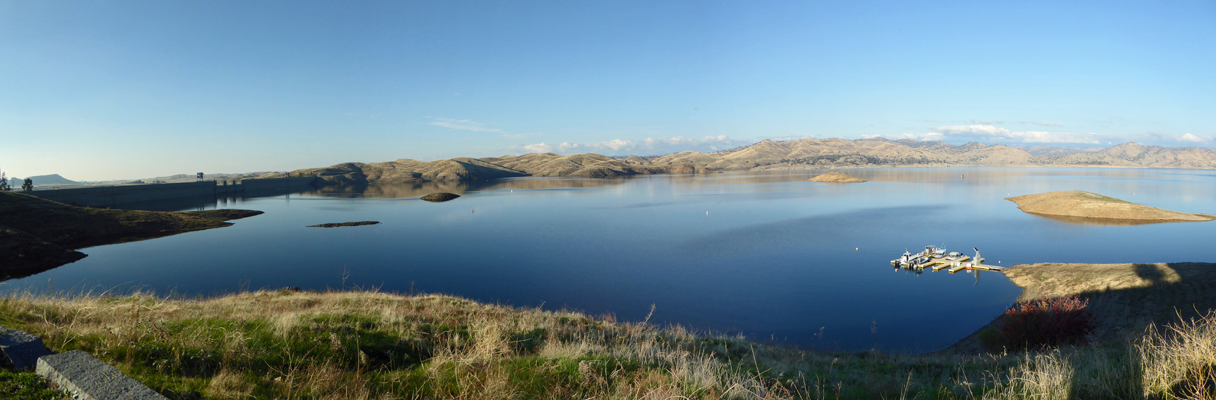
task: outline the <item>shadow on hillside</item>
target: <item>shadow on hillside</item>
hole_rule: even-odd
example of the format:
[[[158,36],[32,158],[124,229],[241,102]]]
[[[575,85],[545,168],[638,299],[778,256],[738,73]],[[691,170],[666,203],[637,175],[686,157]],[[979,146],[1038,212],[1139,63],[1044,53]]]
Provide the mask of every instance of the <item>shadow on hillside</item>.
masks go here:
[[[1108,274],[1095,274],[1092,278],[1095,282],[1105,279],[1134,286],[1126,288],[1108,288],[1081,292],[1075,297],[1088,301],[1088,308],[1093,314],[1096,327],[1091,337],[1094,345],[1103,345],[1109,352],[1106,359],[1101,359],[1106,365],[1072,365],[1072,378],[1068,399],[1115,398],[1144,398],[1145,371],[1137,366],[1138,354],[1132,344],[1142,341],[1150,325],[1156,325],[1158,331],[1171,339],[1179,334],[1165,326],[1198,319],[1216,307],[1216,263],[1169,263],[1165,264],[1134,264]],[[1184,398],[1216,398],[1216,364],[1210,360],[1208,364],[1193,366],[1188,371],[1177,371],[1173,375],[1187,378],[1168,389],[1173,396]],[[1104,374],[1116,374],[1095,380],[1095,368],[1102,369]]]

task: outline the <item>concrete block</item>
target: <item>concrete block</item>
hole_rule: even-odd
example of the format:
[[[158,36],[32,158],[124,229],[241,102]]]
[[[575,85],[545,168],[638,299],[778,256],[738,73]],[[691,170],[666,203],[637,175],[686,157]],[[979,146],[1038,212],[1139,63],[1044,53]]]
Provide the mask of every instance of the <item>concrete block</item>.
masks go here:
[[[111,366],[80,350],[45,356],[38,359],[36,372],[71,393],[76,400],[168,400],[164,396],[125,375]]]
[[[39,357],[52,354],[44,345],[40,338],[25,332],[17,330],[12,330],[0,327],[0,352],[9,360],[16,370],[23,370],[34,368]]]

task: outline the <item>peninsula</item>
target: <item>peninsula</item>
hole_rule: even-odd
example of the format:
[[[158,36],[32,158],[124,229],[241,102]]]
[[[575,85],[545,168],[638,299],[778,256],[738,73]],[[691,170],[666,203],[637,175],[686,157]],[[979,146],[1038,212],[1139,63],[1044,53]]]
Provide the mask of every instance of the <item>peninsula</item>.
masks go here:
[[[0,280],[27,276],[82,259],[86,256],[74,249],[161,237],[186,232],[230,226],[228,221],[262,214],[261,211],[231,209],[185,212],[169,212],[104,209],[71,206],[20,193],[0,192],[0,253],[6,258],[0,265]]]
[[[1058,191],[1052,192],[1011,197],[1005,199],[1015,202],[1021,210],[1027,213],[1073,222],[1088,223],[1139,224],[1174,222],[1204,222],[1216,219],[1215,215],[1184,213],[1154,208],[1084,191]]]

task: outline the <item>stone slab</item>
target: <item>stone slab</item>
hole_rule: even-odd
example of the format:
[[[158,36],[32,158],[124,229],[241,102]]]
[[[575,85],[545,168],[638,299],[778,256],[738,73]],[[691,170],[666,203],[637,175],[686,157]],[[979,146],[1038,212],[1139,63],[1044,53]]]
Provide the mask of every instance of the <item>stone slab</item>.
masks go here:
[[[49,351],[38,337],[22,331],[7,329],[0,326],[0,351],[9,361],[14,367],[18,371],[30,369],[35,367],[39,357],[50,355],[52,351]]]
[[[107,364],[80,350],[76,350],[58,354],[38,358],[36,372],[71,393],[76,400],[167,400],[167,398],[129,377]]]

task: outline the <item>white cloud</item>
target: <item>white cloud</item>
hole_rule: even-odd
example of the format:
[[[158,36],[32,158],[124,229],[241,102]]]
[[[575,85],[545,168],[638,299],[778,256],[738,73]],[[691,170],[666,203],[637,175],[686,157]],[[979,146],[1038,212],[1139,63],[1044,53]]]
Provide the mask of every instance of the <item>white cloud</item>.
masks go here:
[[[500,129],[485,127],[479,123],[469,120],[460,120],[444,118],[436,118],[437,121],[430,122],[430,125],[438,126],[452,129],[473,131],[476,132],[501,132]]]
[[[921,141],[929,141],[936,140],[953,142],[966,141],[976,141],[989,143],[998,142],[1037,143],[1060,144],[1100,144],[1105,137],[1094,133],[1079,133],[1036,131],[1014,131],[1004,128],[986,124],[974,124],[970,125],[952,125],[929,128],[930,132],[924,133],[907,133],[863,136],[868,138],[881,136],[885,138],[894,140],[911,139]],[[1031,121],[1019,121],[1023,123],[1052,126],[1059,125],[1054,123]]]
[[[713,152],[752,143],[753,141],[732,139],[724,135],[703,137],[698,139],[680,136],[664,139],[648,138],[636,141],[625,139],[616,139],[593,143],[576,143],[564,142],[556,146],[543,143],[507,148],[513,152],[547,152],[554,151],[559,153],[570,154],[584,152],[593,152],[608,155],[649,155],[666,154],[687,151]]]
[[[792,141],[804,139],[812,139],[816,137],[812,135],[785,135],[783,136],[776,136],[762,137],[762,139],[767,139],[775,141]]]
[[[1005,128],[996,127],[991,125],[956,125],[954,126],[942,126],[930,128],[931,132],[939,133],[945,137],[1012,141],[1026,143],[1067,143],[1100,144],[1098,135],[1090,133],[1047,132],[1043,131],[1011,131]]]
[[[862,135],[862,137],[867,139],[871,138],[882,137],[889,139],[896,140],[910,139],[914,140],[923,141],[941,140],[944,137],[941,133],[933,132],[927,133],[907,133],[884,135]]]
[[[522,146],[522,149],[529,153],[547,153],[553,151],[553,146],[547,144],[542,142],[542,143],[528,145]]]
[[[1196,143],[1203,144],[1208,143],[1209,139],[1197,136],[1190,133],[1185,133],[1178,139],[1181,141]]]

